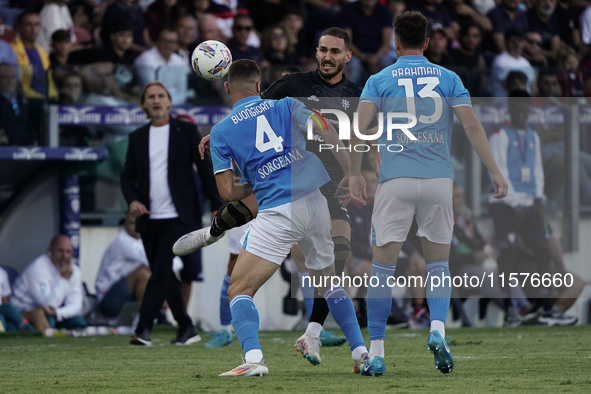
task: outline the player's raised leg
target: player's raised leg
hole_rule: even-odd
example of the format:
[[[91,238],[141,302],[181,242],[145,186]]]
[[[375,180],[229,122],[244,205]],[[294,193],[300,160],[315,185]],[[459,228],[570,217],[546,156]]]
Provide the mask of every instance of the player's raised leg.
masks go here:
[[[200,229],[187,234],[178,239],[172,248],[175,255],[182,256],[186,255],[216,242],[224,236],[225,232],[233,228],[239,227],[249,222],[257,215],[258,207],[255,196],[252,195],[241,201],[233,201],[221,207],[216,213],[212,220],[211,226]]]

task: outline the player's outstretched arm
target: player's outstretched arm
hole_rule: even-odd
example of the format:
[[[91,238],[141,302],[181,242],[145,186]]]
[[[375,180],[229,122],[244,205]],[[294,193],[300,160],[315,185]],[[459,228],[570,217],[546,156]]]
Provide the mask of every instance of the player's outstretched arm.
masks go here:
[[[239,183],[241,184],[234,183],[234,178],[233,171],[229,170],[223,172],[215,174],[216,180],[217,185],[219,193],[222,199],[228,202],[233,201],[238,201],[243,199],[249,196],[253,193],[253,189],[251,185],[247,183]]]
[[[500,199],[507,196],[508,185],[495,162],[489,146],[486,134],[480,122],[476,117],[472,107],[468,106],[461,106],[453,108],[455,113],[462,124],[465,132],[472,146],[490,173],[495,190],[494,198]]]
[[[351,199],[360,204],[365,205],[365,199],[367,198],[365,181],[361,173],[361,167],[363,155],[362,151],[358,153],[355,149],[351,149],[350,156],[349,183]],[[365,135],[371,122],[374,118],[378,110],[375,104],[366,101],[360,103],[357,109],[358,117],[358,129],[360,134]],[[363,143],[354,130],[355,125],[350,126],[353,131],[351,134],[350,146],[354,147],[359,144]]]

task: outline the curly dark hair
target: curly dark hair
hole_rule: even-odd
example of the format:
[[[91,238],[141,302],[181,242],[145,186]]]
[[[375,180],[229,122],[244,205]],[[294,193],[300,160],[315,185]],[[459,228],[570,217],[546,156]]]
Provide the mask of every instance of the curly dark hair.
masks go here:
[[[422,49],[426,40],[428,29],[428,21],[422,13],[415,11],[406,11],[399,14],[394,18],[395,36],[403,47],[409,49]]]

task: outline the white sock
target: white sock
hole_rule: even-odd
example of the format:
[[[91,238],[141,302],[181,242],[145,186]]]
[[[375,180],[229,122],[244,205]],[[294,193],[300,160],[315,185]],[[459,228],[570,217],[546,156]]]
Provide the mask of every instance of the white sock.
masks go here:
[[[246,351],[245,358],[246,362],[251,363],[257,363],[261,362],[263,358],[263,354],[261,349],[253,349],[247,352]]]
[[[364,346],[359,346],[352,350],[352,358],[355,360],[359,360],[363,354],[368,352],[367,348]]]
[[[309,322],[309,323],[306,330],[305,335],[311,335],[309,336],[319,337],[323,326],[318,323],[314,322]]]
[[[379,356],[384,357],[385,353],[384,346],[384,339],[379,339],[375,340],[371,340],[369,355],[370,358],[377,356]]]
[[[232,326],[230,325],[226,325],[228,326],[222,326],[222,330],[224,330],[228,332],[230,334],[232,334]]]
[[[439,320],[434,320],[432,321],[431,322],[430,331],[436,330],[439,331],[439,332],[444,339],[445,337],[445,326],[443,322]]]

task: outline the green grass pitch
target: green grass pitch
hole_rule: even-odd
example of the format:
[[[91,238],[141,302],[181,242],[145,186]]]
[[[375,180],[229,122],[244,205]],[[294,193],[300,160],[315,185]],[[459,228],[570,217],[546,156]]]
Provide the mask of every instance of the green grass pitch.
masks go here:
[[[221,349],[205,349],[203,345],[207,338],[193,346],[179,347],[168,344],[174,336],[174,331],[158,329],[152,334],[153,347],[131,347],[127,337],[57,338],[0,335],[0,393],[198,393],[206,392],[245,393],[296,392],[300,393],[345,392],[361,393],[372,392],[549,392],[591,392],[591,326],[561,327],[542,327],[530,326],[517,328],[451,329],[446,333],[455,345],[451,349],[456,361],[455,371],[448,375],[439,374],[434,367],[432,355],[427,350],[427,331],[393,330],[386,332],[386,376],[373,378],[349,374],[352,364],[348,347],[321,347],[322,364],[315,367],[303,359],[292,347],[300,332],[261,332],[260,339],[270,372],[269,376],[261,378],[218,378],[218,374],[240,365],[242,352],[236,340],[228,347]]]

